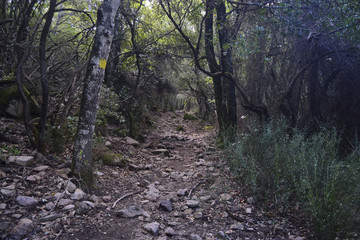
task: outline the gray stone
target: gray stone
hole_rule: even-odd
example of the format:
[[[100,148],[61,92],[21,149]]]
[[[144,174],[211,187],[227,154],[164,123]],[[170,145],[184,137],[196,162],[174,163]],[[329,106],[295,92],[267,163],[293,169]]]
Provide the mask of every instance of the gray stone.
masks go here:
[[[83,203],[87,204],[89,206],[94,209],[96,208],[94,207],[96,207],[94,203],[90,201],[83,201]]]
[[[203,216],[202,212],[196,211],[193,216],[195,219],[201,219]]]
[[[84,198],[85,194],[82,190],[78,188],[79,189],[76,189],[74,193],[71,195],[70,199],[75,200],[82,200],[80,199]]]
[[[157,235],[160,225],[158,222],[151,222],[153,223],[149,223],[144,226],[144,229],[150,233],[154,235]]]
[[[67,180],[67,183],[65,187],[65,188],[69,191],[67,192],[74,193],[77,188],[76,185],[69,180],[68,182]]]
[[[91,206],[90,206],[84,202],[80,202],[76,204],[75,212],[77,215],[81,215],[87,213],[90,209],[91,211]]]
[[[186,206],[190,207],[191,208],[195,208],[199,206],[199,201],[193,200],[189,200],[186,202]]]
[[[234,224],[233,223],[230,227],[231,230],[244,230],[244,226],[242,224],[238,223]]]
[[[106,141],[105,144],[106,147],[109,147],[113,144],[109,141]]]
[[[218,233],[220,237],[225,238],[226,236],[224,232],[220,230]]]
[[[251,214],[252,213],[252,209],[250,208],[246,208],[246,210],[245,210],[247,214]]]
[[[0,232],[4,231],[2,232],[8,231],[13,227],[14,223],[5,221],[4,222],[0,222]]]
[[[58,203],[58,205],[62,207],[73,203],[73,200],[67,199],[60,199]]]
[[[233,198],[230,194],[226,193],[224,193],[220,195],[221,200],[226,201],[232,201],[233,199]]]
[[[144,214],[144,210],[139,206],[130,206],[129,208],[120,210],[115,214],[119,217],[126,218],[131,218],[143,215]]]
[[[34,158],[33,156],[9,156],[8,159],[8,164],[17,164],[26,167],[33,165],[35,163]]]
[[[49,166],[43,165],[41,166],[36,167],[32,170],[39,172],[44,171],[50,168]]]
[[[190,208],[184,210],[184,214],[189,215],[193,213],[193,210]]]
[[[154,183],[151,184],[147,186],[148,190],[145,193],[145,198],[149,200],[154,201],[160,196],[160,191],[157,189],[156,188]]]
[[[180,196],[185,196],[187,192],[187,189],[180,189],[177,191],[177,195]]]
[[[169,200],[162,200],[160,203],[159,208],[165,211],[171,212],[173,210],[171,201]]]
[[[66,211],[70,211],[74,209],[75,207],[75,205],[71,204],[70,204],[66,206],[61,210]]]
[[[130,138],[131,137],[126,137],[125,140],[128,145],[137,146],[139,146],[139,142],[134,139]]]
[[[17,194],[16,193],[15,189],[10,189],[6,187],[1,189],[1,194],[6,197],[13,197]]]
[[[55,205],[53,202],[49,202],[45,205],[45,209],[49,211],[52,210]]]
[[[168,226],[165,230],[165,234],[168,236],[172,236],[176,235],[176,233],[173,228],[169,227]]]
[[[169,154],[169,150],[165,149],[155,149],[157,150],[153,150],[152,152],[154,155],[158,155],[162,154],[166,157],[169,157],[170,153]]]
[[[34,229],[34,225],[32,220],[26,218],[22,218],[18,223],[13,229],[12,231],[13,235],[22,237],[23,236],[30,234]]]
[[[33,207],[37,206],[39,202],[35,199],[31,197],[25,196],[18,196],[16,199],[16,200],[18,204],[23,206],[26,207]]]
[[[7,206],[5,203],[1,203],[0,206],[0,210],[5,210]]]
[[[206,202],[212,199],[213,198],[209,195],[204,195],[206,196],[200,196],[199,200],[200,199],[202,201]]]
[[[195,234],[191,234],[190,236],[190,240],[202,240],[202,239],[199,235]]]
[[[22,214],[13,214],[12,217],[18,219],[20,219],[22,216]]]
[[[36,175],[31,175],[27,177],[26,180],[30,182],[38,182],[36,181],[41,180],[41,177]]]

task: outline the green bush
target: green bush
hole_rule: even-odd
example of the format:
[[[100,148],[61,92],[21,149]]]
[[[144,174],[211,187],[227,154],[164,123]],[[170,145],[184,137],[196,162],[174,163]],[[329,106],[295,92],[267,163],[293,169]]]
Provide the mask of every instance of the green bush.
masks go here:
[[[234,142],[223,138],[226,153],[233,171],[238,177],[249,185],[258,199],[272,199],[278,204],[286,206],[296,202],[302,204],[313,223],[315,236],[320,239],[334,239],[338,233],[345,235],[355,232],[359,232],[360,206],[360,165],[358,149],[347,156],[340,156],[338,150],[340,140],[335,130],[328,130],[324,129],[314,135],[306,137],[304,132],[298,129],[291,129],[285,121],[277,121],[258,128],[253,127],[251,133],[242,135]]]

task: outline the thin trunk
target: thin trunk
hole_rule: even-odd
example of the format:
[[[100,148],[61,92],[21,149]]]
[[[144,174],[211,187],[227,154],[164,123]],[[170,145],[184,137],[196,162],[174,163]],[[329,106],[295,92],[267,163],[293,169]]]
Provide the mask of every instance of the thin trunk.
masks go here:
[[[115,17],[120,5],[120,0],[105,0],[100,7],[97,13],[97,23],[95,36],[91,54],[87,69],[79,115],[79,122],[74,147],[72,166],[72,172],[82,180],[86,187],[94,187],[95,183],[92,168],[92,157],[93,137],[95,126],[99,98],[102,82],[104,78],[106,65],[110,50],[113,37]]]
[[[39,152],[44,153],[45,151],[44,137],[45,135],[46,121],[48,109],[49,94],[47,74],[46,73],[46,39],[48,35],[50,27],[53,17],[56,5],[56,0],[50,0],[50,7],[47,13],[45,24],[42,31],[40,39],[39,53],[40,57],[40,68],[41,78],[42,94],[42,98],[41,113],[39,125],[39,131],[38,148]]]

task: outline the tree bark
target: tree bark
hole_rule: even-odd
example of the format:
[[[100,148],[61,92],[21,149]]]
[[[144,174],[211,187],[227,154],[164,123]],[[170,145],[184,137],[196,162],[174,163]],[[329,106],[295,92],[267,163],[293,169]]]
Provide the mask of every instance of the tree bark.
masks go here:
[[[115,17],[120,5],[120,0],[105,0],[100,7],[97,13],[97,20],[95,38],[87,69],[85,81],[79,115],[79,120],[77,132],[75,140],[72,165],[72,172],[82,180],[86,187],[90,188],[94,187],[95,183],[92,168],[92,157],[93,137],[95,126],[99,98],[102,82],[104,78],[106,65],[110,50],[114,32],[114,25]]]
[[[40,62],[41,85],[42,87],[42,98],[41,113],[39,125],[39,129],[38,150],[39,152],[44,153],[45,151],[44,140],[47,114],[48,110],[49,92],[47,76],[46,71],[46,39],[48,35],[50,27],[52,21],[56,6],[56,0],[51,0],[49,9],[47,13],[45,24],[42,31],[41,35],[39,48]]]

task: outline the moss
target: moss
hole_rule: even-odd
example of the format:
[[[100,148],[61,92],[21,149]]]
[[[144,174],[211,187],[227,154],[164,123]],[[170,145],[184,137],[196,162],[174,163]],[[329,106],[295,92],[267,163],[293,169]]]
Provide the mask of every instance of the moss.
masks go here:
[[[19,92],[17,86],[15,85],[11,85],[10,87],[6,88],[0,90],[0,108],[6,108],[8,104],[11,99],[16,99],[20,98]]]
[[[102,154],[101,158],[100,158],[103,164],[103,165],[112,166],[117,166],[123,168],[125,168],[127,165],[126,160],[122,157],[124,156],[107,152]]]
[[[190,120],[191,121],[199,119],[195,116],[191,114],[187,113],[185,113],[183,119],[184,120]]]
[[[185,131],[184,127],[180,125],[181,126],[177,126],[176,131]]]
[[[204,130],[212,130],[216,127],[213,126],[204,126]]]

